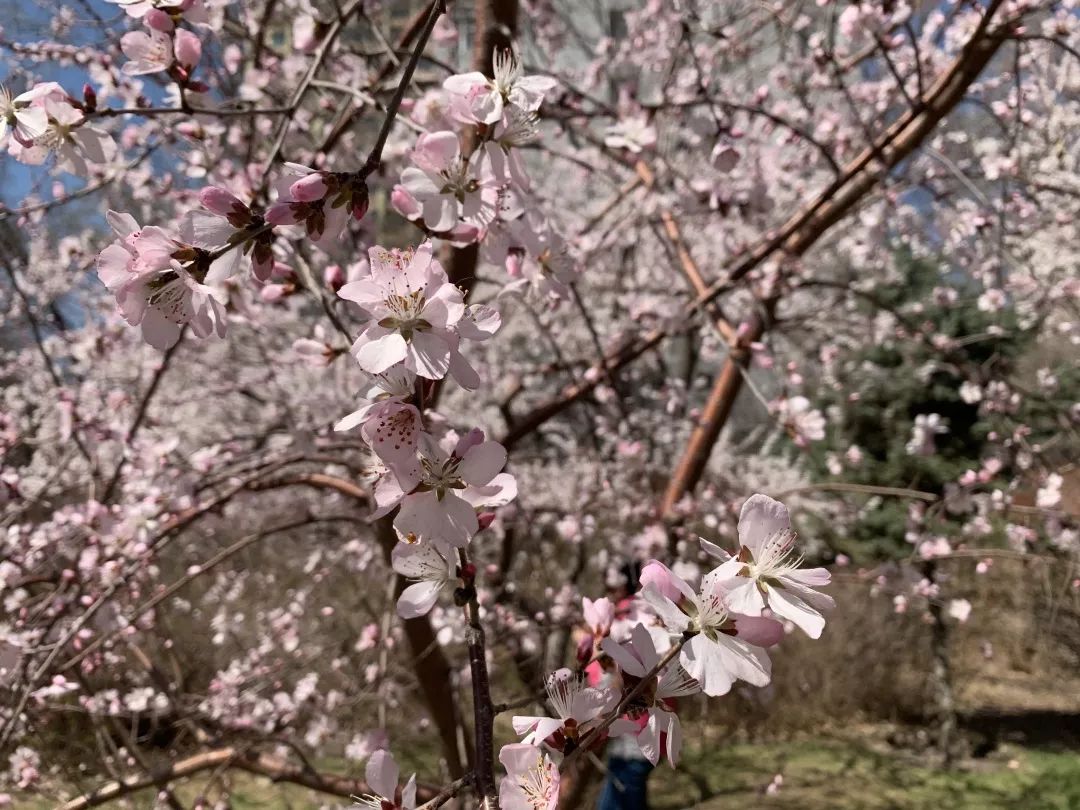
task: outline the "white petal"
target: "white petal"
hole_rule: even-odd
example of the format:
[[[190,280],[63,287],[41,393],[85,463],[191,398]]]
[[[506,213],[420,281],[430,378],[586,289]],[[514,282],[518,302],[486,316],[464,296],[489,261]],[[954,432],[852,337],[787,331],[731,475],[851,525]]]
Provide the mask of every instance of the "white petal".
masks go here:
[[[768,592],[769,598],[769,606],[775,615],[789,620],[805,632],[809,637],[816,639],[820,637],[825,625],[825,620],[823,616],[792,591],[784,588],[770,587]]]
[[[392,332],[367,343],[354,353],[360,367],[372,374],[381,373],[397,363],[405,359],[408,353],[408,346],[402,335]]]
[[[770,537],[781,530],[790,529],[790,518],[788,510],[783,504],[766,495],[754,494],[743,504],[738,524],[738,534],[741,545],[748,548],[756,555],[762,544]]]
[[[469,449],[458,466],[458,473],[466,483],[475,486],[482,486],[490,482],[495,475],[500,472],[507,462],[507,450],[496,441],[486,441]]]
[[[411,585],[404,589],[397,603],[397,614],[404,619],[411,619],[425,615],[432,609],[436,602],[443,583],[437,581],[425,580]]]
[[[370,788],[376,795],[393,800],[395,796],[398,783],[399,769],[392,755],[384,749],[380,749],[372,754],[366,766],[366,779]]]

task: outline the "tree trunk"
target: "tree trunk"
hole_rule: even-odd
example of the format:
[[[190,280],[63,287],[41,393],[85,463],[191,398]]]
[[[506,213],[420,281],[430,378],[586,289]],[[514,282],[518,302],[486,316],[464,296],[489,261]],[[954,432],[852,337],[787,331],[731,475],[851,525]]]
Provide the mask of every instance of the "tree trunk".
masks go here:
[[[937,746],[942,754],[944,766],[949,768],[954,758],[954,748],[957,720],[951,672],[949,649],[949,628],[946,622],[944,606],[940,599],[932,599],[928,610],[932,618],[931,633],[931,658],[928,680],[937,728]],[[937,565],[932,560],[922,564],[922,574],[932,583],[936,582]]]

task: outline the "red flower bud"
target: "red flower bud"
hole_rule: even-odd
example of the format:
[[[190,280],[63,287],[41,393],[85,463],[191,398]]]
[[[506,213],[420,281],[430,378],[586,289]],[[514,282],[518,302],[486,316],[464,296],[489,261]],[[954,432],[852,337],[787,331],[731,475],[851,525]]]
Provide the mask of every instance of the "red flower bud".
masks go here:
[[[97,99],[96,92],[92,86],[88,83],[85,83],[83,89],[83,102],[84,108],[87,113],[91,113],[95,111],[97,107]]]

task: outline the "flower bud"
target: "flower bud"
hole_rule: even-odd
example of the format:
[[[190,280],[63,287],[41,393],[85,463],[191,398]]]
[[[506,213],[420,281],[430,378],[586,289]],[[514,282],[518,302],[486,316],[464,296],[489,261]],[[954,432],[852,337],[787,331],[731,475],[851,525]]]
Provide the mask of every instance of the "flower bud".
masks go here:
[[[592,635],[586,635],[579,640],[576,652],[576,658],[580,666],[585,667],[592,659],[594,644],[594,639]]]
[[[267,303],[274,303],[281,300],[294,291],[293,285],[289,284],[268,284],[260,289],[260,296],[261,300]]]
[[[641,586],[651,585],[667,598],[677,603],[683,598],[683,594],[673,573],[664,565],[654,560],[645,565],[639,578]]]
[[[148,11],[143,17],[143,22],[150,28],[165,33],[172,33],[175,27],[169,14],[160,9],[155,8]]]
[[[174,53],[177,61],[183,66],[192,70],[199,62],[201,57],[201,42],[195,34],[185,29],[176,30],[174,45]]]
[[[313,172],[293,182],[289,189],[290,196],[294,201],[305,202],[319,201],[327,196],[328,188],[324,175],[320,172]]]
[[[257,243],[252,252],[252,274],[258,281],[263,282],[267,281],[271,276],[274,266],[273,252],[269,245],[264,245],[264,243]]]
[[[359,222],[366,214],[369,208],[369,194],[366,184],[353,189],[351,204],[352,217]]]
[[[95,111],[97,107],[97,99],[96,92],[90,83],[85,83],[83,89],[83,105],[84,109],[87,113],[91,113]]]
[[[324,269],[323,276],[324,283],[329,287],[335,291],[345,284],[346,280],[345,271],[338,265],[334,264],[328,266]]]
[[[495,519],[496,515],[494,512],[487,511],[479,513],[478,517],[478,531],[482,531],[489,527]]]
[[[186,121],[176,124],[176,130],[182,135],[197,140],[202,140],[205,136],[205,132],[202,126],[198,122],[192,121]]]
[[[277,226],[294,224],[299,221],[299,217],[291,202],[281,202],[273,205],[266,211],[264,218],[269,224]]]
[[[199,194],[200,201],[207,210],[221,216],[227,217],[241,210],[247,210],[247,206],[230,192],[223,188],[215,186],[209,186],[202,189]]]
[[[410,220],[418,219],[422,213],[422,208],[420,204],[412,194],[403,185],[396,185],[393,189],[390,196],[391,204],[398,213]]]

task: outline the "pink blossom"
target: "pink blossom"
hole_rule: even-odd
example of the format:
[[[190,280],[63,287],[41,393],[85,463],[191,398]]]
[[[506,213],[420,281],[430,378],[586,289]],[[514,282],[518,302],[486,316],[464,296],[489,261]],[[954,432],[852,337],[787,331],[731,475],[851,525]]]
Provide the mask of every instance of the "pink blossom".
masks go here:
[[[440,379],[451,373],[464,387],[475,387],[479,382],[477,375],[457,349],[460,337],[457,327],[465,314],[462,292],[450,283],[440,263],[432,257],[432,245],[428,241],[413,253],[372,248],[369,252],[371,268],[369,276],[346,284],[337,292],[340,297],[358,304],[368,316],[366,328],[353,344],[352,352],[362,369],[378,375],[398,363],[404,363],[407,369],[427,379]]]
[[[605,596],[594,601],[585,596],[582,600],[584,619],[594,637],[599,638],[607,635],[615,618],[615,605]]]
[[[15,141],[24,145],[31,145],[36,137],[45,132],[48,124],[48,118],[45,109],[41,106],[34,104],[35,100],[50,91],[50,85],[40,84],[17,96],[12,97],[6,87],[0,86],[0,146],[3,145],[9,133]]]
[[[194,33],[186,29],[180,28],[175,33],[174,52],[177,62],[190,72],[198,64],[201,57],[201,41]]]
[[[582,677],[564,668],[549,674],[546,683],[547,700],[556,716],[513,716],[512,722],[515,732],[524,736],[522,742],[527,744],[538,745],[550,739],[559,732],[565,740],[575,739],[588,732],[590,724],[615,707],[618,702],[618,695],[612,690],[587,687]]]
[[[508,774],[500,781],[499,801],[503,810],[557,810],[559,797],[560,773],[555,763],[537,746],[525,744],[509,744],[500,749],[499,759]]]
[[[83,113],[68,102],[66,95],[58,85],[50,84],[48,92],[37,96],[34,102],[44,109],[48,119],[45,128],[28,143],[13,139],[9,144],[9,152],[19,161],[33,165],[41,165],[51,153],[57,155],[57,168],[81,176],[89,176],[91,164],[107,164],[112,162],[116,155],[116,144],[106,131],[88,124]]]
[[[742,506],[738,527],[740,548],[737,556],[731,557],[712,543],[702,540],[704,550],[726,561],[706,576],[718,578],[726,590],[728,610],[750,616],[761,616],[764,609],[769,608],[774,615],[789,620],[813,638],[819,638],[826,622],[822,612],[835,606],[833,598],[812,589],[830,584],[831,576],[826,568],[803,569],[799,567],[801,560],[794,552],[795,534],[791,529],[789,512],[783,504],[765,495],[755,493]]]
[[[494,124],[502,119],[505,105],[513,105],[527,112],[533,112],[540,107],[545,93],[551,91],[558,84],[554,78],[542,76],[523,76],[519,62],[511,51],[504,50],[493,53],[493,79],[489,79],[480,71],[450,76],[444,81],[443,88],[462,99],[467,116],[478,123]]]
[[[322,172],[313,172],[304,176],[292,183],[289,189],[292,199],[301,202],[310,202],[320,200],[326,196],[328,189],[326,181]]]
[[[625,148],[629,152],[636,154],[655,145],[657,140],[657,134],[655,128],[643,117],[624,119],[606,129],[604,140],[605,145],[613,149]]]
[[[415,167],[407,167],[401,174],[402,186],[419,204],[424,225],[433,232],[444,232],[453,229],[462,218],[478,218],[484,215],[485,204],[488,209],[493,209],[496,180],[486,168],[487,164],[478,159],[483,150],[476,152],[468,161],[462,158],[458,136],[455,132],[443,131],[420,135],[411,156]],[[485,202],[485,192],[490,192],[489,197]]]
[[[686,582],[671,574],[672,580],[680,591],[678,603],[664,596],[654,585],[646,585],[640,592],[641,598],[656,614],[666,629],[674,635],[693,634],[681,650],[679,659],[686,671],[700,684],[707,695],[716,696],[726,694],[737,680],[743,680],[757,686],[767,685],[771,677],[771,663],[762,645],[774,644],[783,636],[783,630],[779,622],[765,618],[733,615],[729,610],[724,582],[720,577],[708,575],[703,579],[701,593],[695,593]]]
[[[431,543],[398,543],[392,551],[391,562],[394,571],[413,582],[402,591],[397,603],[397,613],[401,618],[410,619],[425,615],[432,609],[442,589],[457,578],[457,566],[452,555],[449,560]]]
[[[98,276],[116,298],[119,309],[129,324],[142,326],[143,338],[156,348],[164,350],[177,342],[183,324],[190,324],[195,335],[205,337],[215,334],[223,338],[226,328],[226,316],[219,292],[199,281],[175,256],[192,247],[212,232],[197,225],[198,212],[193,212],[181,223],[181,235],[174,238],[161,229],[153,226],[141,229],[130,215],[109,211],[109,222],[119,239],[100,253],[97,259]],[[231,264],[218,259],[204,273],[204,280],[212,282],[225,279],[231,272]]]
[[[465,546],[479,529],[475,507],[485,505],[490,498],[509,500],[517,491],[510,480],[494,481],[507,460],[506,450],[495,441],[484,441],[464,449],[460,442],[450,452],[426,432],[418,440],[418,458],[412,468],[398,467],[403,471],[398,483],[405,494],[394,524],[399,534],[435,544],[442,550]]]
[[[286,163],[287,172],[277,184],[278,197],[276,202],[268,208],[265,214],[265,220],[274,225],[304,224],[308,238],[318,245],[328,245],[341,236],[350,218],[351,205],[355,202],[351,198],[359,191],[351,187],[343,194],[334,195],[334,200],[327,196],[306,200],[297,199],[293,194],[294,187],[305,196],[312,196],[319,187],[328,183],[328,176],[308,167],[293,163]],[[312,175],[317,175],[320,180],[305,180]],[[306,182],[297,185],[298,179]]]
[[[399,768],[392,755],[388,751],[380,749],[371,754],[366,767],[365,776],[368,786],[374,792],[363,796],[355,797],[358,805],[373,810],[416,810],[416,779],[414,773],[401,791],[401,801],[397,801],[398,790]]]
[[[144,75],[167,70],[172,65],[174,57],[172,36],[165,32],[153,29],[148,32],[142,31],[130,31],[121,38],[121,50],[131,60],[123,65],[122,70],[127,76]]]
[[[643,695],[647,720],[644,724],[623,719],[616,720],[611,729],[612,736],[633,735],[646,758],[655,766],[665,752],[672,767],[677,763],[682,741],[681,723],[674,711],[674,698],[683,697],[701,692],[700,686],[686,673],[677,661],[665,666],[657,675],[656,687]],[[633,628],[629,642],[620,644],[609,638],[602,640],[602,649],[615,663],[621,671],[634,678],[643,678],[659,664],[661,656],[648,629],[640,623]]]
[[[682,591],[674,574],[663,564],[653,560],[644,566],[640,575],[639,580],[642,587],[649,586],[669,600],[676,602],[682,597]]]
[[[170,33],[176,28],[170,15],[160,9],[155,8],[148,11],[143,18],[144,24],[149,28],[166,33]]]

